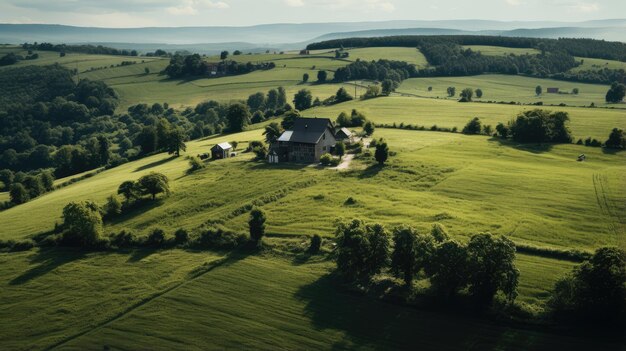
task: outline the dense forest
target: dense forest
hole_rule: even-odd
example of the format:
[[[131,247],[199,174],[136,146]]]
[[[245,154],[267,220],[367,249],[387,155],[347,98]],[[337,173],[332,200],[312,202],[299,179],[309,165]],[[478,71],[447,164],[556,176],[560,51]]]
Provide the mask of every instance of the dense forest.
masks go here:
[[[480,45],[519,48],[533,48],[544,51],[564,51],[573,56],[578,56],[622,61],[626,61],[626,43],[589,39],[570,39],[566,38],[554,39],[494,36],[453,35],[449,36],[398,36],[363,38],[349,38],[332,40],[309,44],[307,50],[330,49],[342,47],[419,47],[429,44],[446,42],[461,45]]]
[[[170,60],[170,64],[165,68],[164,72],[171,78],[194,77],[216,75],[220,76],[227,75],[235,75],[249,73],[258,70],[264,70],[273,69],[276,65],[272,62],[266,62],[254,64],[250,62],[246,63],[242,63],[230,60],[225,60],[215,63],[211,63],[204,61],[202,57],[197,53],[192,55],[174,55]]]
[[[424,55],[432,68],[422,69],[409,76],[414,77],[443,76],[462,76],[486,73],[521,74],[535,77],[608,84],[615,81],[626,82],[626,72],[622,69],[604,69],[569,72],[580,64],[574,56],[579,56],[626,60],[626,44],[585,39],[561,39],[557,40],[545,39],[478,36],[401,36],[399,37],[363,38],[341,39],[308,45],[310,49],[319,49],[340,47],[399,46],[416,46]],[[527,54],[522,55],[488,56],[469,48],[465,49],[462,45],[488,45],[539,49],[540,53],[535,55]],[[369,67],[367,74],[363,65],[357,62],[338,70],[335,80],[342,81],[352,79],[379,79],[380,71]],[[389,63],[377,63],[373,65],[380,69]]]
[[[268,117],[279,115],[290,109],[284,89],[280,88],[253,94],[245,101],[225,104],[214,101],[206,101],[182,111],[175,110],[166,103],[140,104],[129,107],[125,113],[114,114],[119,102],[115,91],[102,82],[86,80],[75,83],[71,71],[59,65],[47,66],[29,66],[5,70],[0,77],[0,181],[0,190],[12,190],[11,199],[14,204],[21,203],[52,189],[50,179],[68,176],[103,166],[110,167],[156,152],[178,153],[184,146],[184,141],[223,132],[237,132],[243,130],[248,124],[262,122]]]

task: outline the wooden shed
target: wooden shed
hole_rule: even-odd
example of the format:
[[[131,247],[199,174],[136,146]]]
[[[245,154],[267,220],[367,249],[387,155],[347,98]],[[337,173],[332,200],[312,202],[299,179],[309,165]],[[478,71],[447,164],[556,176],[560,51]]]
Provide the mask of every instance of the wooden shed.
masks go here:
[[[216,145],[211,148],[211,154],[213,159],[221,159],[228,158],[232,149],[232,145],[228,142],[224,142]]]

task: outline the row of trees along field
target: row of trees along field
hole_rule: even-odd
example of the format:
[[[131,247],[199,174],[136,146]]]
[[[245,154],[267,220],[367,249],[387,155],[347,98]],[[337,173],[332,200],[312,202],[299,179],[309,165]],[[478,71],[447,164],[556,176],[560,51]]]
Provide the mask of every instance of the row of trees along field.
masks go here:
[[[383,60],[376,62],[362,63],[356,62],[337,70],[334,78],[338,81],[360,79],[391,80],[397,82],[409,77],[460,76],[474,75],[485,73],[520,74],[537,77],[596,83],[626,82],[626,72],[622,69],[604,69],[569,72],[581,63],[573,56],[583,54],[593,57],[626,61],[626,44],[591,40],[540,40],[528,38],[487,37],[481,38],[458,36],[406,36],[404,37],[358,38],[333,40],[309,45],[308,49],[322,49],[336,47],[406,46],[419,48],[432,67],[417,70],[413,69],[391,67],[397,72],[388,73],[391,64]],[[539,54],[532,54],[497,56],[484,55],[469,48],[465,49],[462,45],[491,45],[511,47],[526,47],[540,50]],[[603,56],[602,50],[616,50]]]
[[[225,60],[215,63],[206,62],[198,53],[191,55],[174,55],[170,60],[169,65],[165,68],[164,72],[171,78],[193,77],[217,75],[235,75],[249,73],[258,70],[266,70],[273,69],[276,65],[272,62],[263,62],[254,64],[250,62],[246,63],[242,63],[230,60]]]
[[[20,46],[25,50],[31,50],[50,51],[62,53],[72,52],[77,53],[109,55],[138,56],[138,52],[135,50],[117,49],[100,45],[79,44],[73,45],[65,44],[39,43],[35,42],[33,43],[25,43]]]
[[[336,252],[337,272],[347,280],[367,289],[383,283],[385,290],[408,302],[415,299],[447,304],[454,301],[453,306],[461,307],[460,301],[466,301],[482,308],[489,308],[497,300],[504,300],[504,306],[514,306],[519,280],[519,272],[515,266],[516,246],[509,239],[488,234],[474,234],[466,244],[451,239],[442,225],[436,223],[429,234],[421,234],[409,226],[400,226],[393,229],[391,235],[381,224],[367,224],[360,220],[337,223],[336,233]],[[520,311],[523,307],[508,308],[506,314],[528,315],[533,318],[566,317],[568,321],[590,322],[610,325],[616,321],[623,322],[626,315],[626,254],[618,248],[606,247],[597,250],[590,260],[575,268],[571,275],[565,276],[556,283],[546,313],[541,314],[536,311]],[[412,282],[415,278],[428,280],[430,288],[416,293]],[[393,289],[394,283],[385,278],[389,275],[402,279],[405,289]]]

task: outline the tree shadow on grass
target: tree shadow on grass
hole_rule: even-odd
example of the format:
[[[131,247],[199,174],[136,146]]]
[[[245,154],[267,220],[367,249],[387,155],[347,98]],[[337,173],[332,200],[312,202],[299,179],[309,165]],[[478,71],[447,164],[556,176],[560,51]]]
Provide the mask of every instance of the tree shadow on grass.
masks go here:
[[[511,147],[518,150],[532,153],[539,154],[551,151],[555,144],[549,143],[521,143],[503,139],[501,138],[493,137],[487,140],[493,143],[497,143],[502,146]]]
[[[372,178],[374,177],[386,167],[377,163],[369,166],[365,169],[360,172],[359,173],[358,177],[361,179]]]
[[[109,224],[117,224],[122,223],[137,216],[141,215],[160,206],[164,204],[163,198],[158,198],[154,200],[148,199],[140,199],[130,205],[130,207],[124,207],[124,208],[121,214],[110,218],[107,218],[106,223]]]
[[[618,154],[619,153],[625,152],[625,150],[624,149],[620,149],[601,147],[603,154],[614,155]]]
[[[251,161],[252,165],[250,167],[251,169],[260,170],[301,170],[310,166],[310,164],[302,163],[283,162],[275,164],[270,163],[263,161]]]
[[[41,249],[31,258],[30,263],[35,266],[29,269],[13,279],[8,283],[11,285],[21,285],[42,276],[59,267],[72,262],[85,258],[86,254],[85,250],[80,248],[65,248],[60,250],[58,249],[51,248],[47,249]]]
[[[518,350],[549,350],[554,348],[573,349],[583,349],[590,346],[595,341],[569,337],[530,330],[521,329],[499,325],[494,322],[452,313],[427,311],[404,305],[385,302],[366,296],[361,291],[349,290],[334,274],[328,274],[313,282],[303,286],[296,292],[295,297],[305,303],[304,313],[311,321],[313,327],[323,335],[336,335],[335,330],[343,333],[341,340],[332,340],[334,349],[413,350],[417,349],[430,350],[450,349],[467,350],[490,350],[495,349]]]
[[[148,164],[139,167],[132,172],[138,172],[151,168],[159,166],[175,159],[179,157],[175,155],[174,155],[167,158],[152,162]]]

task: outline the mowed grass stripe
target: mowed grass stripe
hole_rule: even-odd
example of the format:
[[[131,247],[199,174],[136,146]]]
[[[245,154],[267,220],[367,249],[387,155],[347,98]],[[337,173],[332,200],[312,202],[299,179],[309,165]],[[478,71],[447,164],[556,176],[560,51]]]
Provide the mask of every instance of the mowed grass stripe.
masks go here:
[[[106,345],[113,349],[135,349],[148,348],[156,350],[179,349],[197,350],[206,349],[361,349],[366,350],[389,349],[413,349],[418,344],[425,349],[438,349],[443,345],[452,350],[470,348],[520,350],[546,350],[565,347],[575,349],[597,346],[599,341],[576,337],[563,336],[498,326],[491,323],[449,314],[432,313],[375,301],[356,294],[350,294],[337,287],[327,274],[333,263],[320,263],[293,265],[286,260],[253,256],[215,270],[161,297],[106,326],[72,341],[64,348],[71,350],[100,348]],[[610,341],[603,346],[611,347]]]

